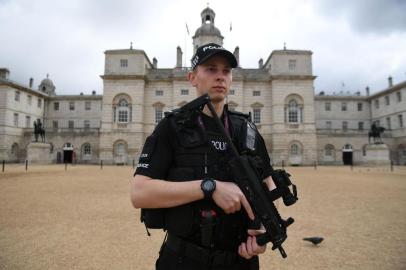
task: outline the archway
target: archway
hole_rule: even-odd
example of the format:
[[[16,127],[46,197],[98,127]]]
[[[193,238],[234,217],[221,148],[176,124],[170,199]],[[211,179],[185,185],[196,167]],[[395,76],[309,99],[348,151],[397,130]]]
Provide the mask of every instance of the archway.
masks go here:
[[[343,156],[343,164],[346,165],[352,165],[353,163],[353,148],[350,144],[346,144],[343,148],[342,150]]]

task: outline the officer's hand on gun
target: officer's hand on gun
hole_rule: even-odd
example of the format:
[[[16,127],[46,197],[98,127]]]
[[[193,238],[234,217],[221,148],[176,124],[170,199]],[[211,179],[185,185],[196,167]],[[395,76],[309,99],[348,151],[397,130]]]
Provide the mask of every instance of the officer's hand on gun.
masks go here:
[[[265,229],[257,230],[250,230],[249,228],[248,233],[248,237],[246,242],[241,243],[238,249],[238,254],[242,257],[246,259],[249,259],[256,255],[263,254],[266,250],[266,245],[260,246],[257,243],[256,239],[256,235],[263,234],[265,231]]]
[[[240,210],[242,205],[247,213],[250,219],[254,220],[255,217],[252,209],[247,200],[245,196],[240,189],[235,183],[229,182],[216,181],[216,189],[212,197],[215,202],[224,212],[228,214],[236,212]],[[265,229],[259,230],[248,230],[248,234],[247,241],[241,243],[238,249],[238,252],[240,256],[246,259],[249,259],[256,255],[264,253],[266,249],[266,245],[260,246],[257,244],[255,236],[265,232]]]

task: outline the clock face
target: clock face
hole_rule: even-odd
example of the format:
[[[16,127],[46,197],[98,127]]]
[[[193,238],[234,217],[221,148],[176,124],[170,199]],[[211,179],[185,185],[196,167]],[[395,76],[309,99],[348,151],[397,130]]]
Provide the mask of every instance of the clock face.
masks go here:
[[[214,185],[213,181],[205,181],[203,185],[204,189],[208,191],[210,191],[214,189]]]

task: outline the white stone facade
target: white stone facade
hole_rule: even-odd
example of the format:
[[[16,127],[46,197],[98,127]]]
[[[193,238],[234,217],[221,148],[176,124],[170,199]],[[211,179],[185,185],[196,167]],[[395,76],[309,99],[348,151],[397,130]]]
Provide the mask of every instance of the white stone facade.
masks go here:
[[[47,141],[51,146],[51,158],[53,162],[109,163],[116,164],[130,164],[137,160],[146,137],[151,133],[164,112],[179,107],[195,98],[197,94],[186,79],[189,68],[181,65],[181,48],[177,48],[176,68],[157,68],[156,59],[151,62],[144,51],[131,49],[107,50],[105,54],[105,67],[103,76],[103,95],[81,95],[63,96],[55,94],[55,87],[49,77],[43,80],[37,89],[8,80],[8,70],[0,69],[0,158],[11,162],[22,161],[27,158],[27,145],[32,141],[33,121],[40,118],[45,124]],[[350,160],[356,164],[363,164],[365,157],[365,148],[368,142],[368,131],[372,122],[379,120],[381,126],[391,125],[382,138],[389,148],[392,160],[397,164],[406,164],[406,82],[394,85],[372,96],[314,95],[314,76],[312,70],[312,52],[305,50],[274,50],[265,62],[261,59],[258,69],[237,68],[233,70],[233,83],[227,101],[231,109],[250,114],[265,140],[273,164],[297,165],[328,164],[340,165]],[[202,42],[214,42],[222,44],[223,38],[220,32],[214,25],[215,12],[208,8],[201,13],[202,25],[196,32],[193,38],[194,47]],[[239,48],[234,51],[238,60]],[[31,105],[27,106],[30,95]],[[41,106],[37,103],[40,98]]]

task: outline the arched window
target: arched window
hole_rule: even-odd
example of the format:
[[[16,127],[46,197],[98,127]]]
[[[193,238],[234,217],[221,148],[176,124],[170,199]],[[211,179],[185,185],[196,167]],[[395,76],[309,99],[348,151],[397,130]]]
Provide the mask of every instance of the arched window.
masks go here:
[[[92,152],[91,145],[88,143],[87,143],[83,145],[82,148],[82,154],[84,157],[87,156],[91,156]]]
[[[290,155],[293,156],[298,156],[300,153],[300,148],[298,144],[295,143],[291,145],[290,150]]]
[[[324,150],[325,156],[332,157],[334,152],[334,146],[330,144],[326,145]]]
[[[299,95],[293,94],[288,96],[285,100],[285,122],[289,123],[290,124],[298,124],[302,122],[303,106],[303,100]]]
[[[296,100],[291,100],[288,105],[288,122],[291,123],[298,123],[299,121],[299,108],[297,103]]]
[[[19,147],[17,143],[13,143],[11,147],[11,157],[12,159],[16,159],[18,157]]]
[[[117,141],[114,145],[114,155],[117,156],[122,156],[127,154],[127,145],[125,141],[119,140],[121,141]]]
[[[345,144],[344,148],[342,149],[345,150],[349,150],[349,151],[353,150],[353,149],[352,145],[348,144]]]
[[[122,100],[121,98],[118,104],[118,122],[121,123],[127,123],[129,119],[129,115],[128,102],[123,98]]]
[[[132,122],[132,111],[131,100],[129,96],[125,94],[121,94],[116,96],[113,100],[113,122],[123,123],[127,123]]]

